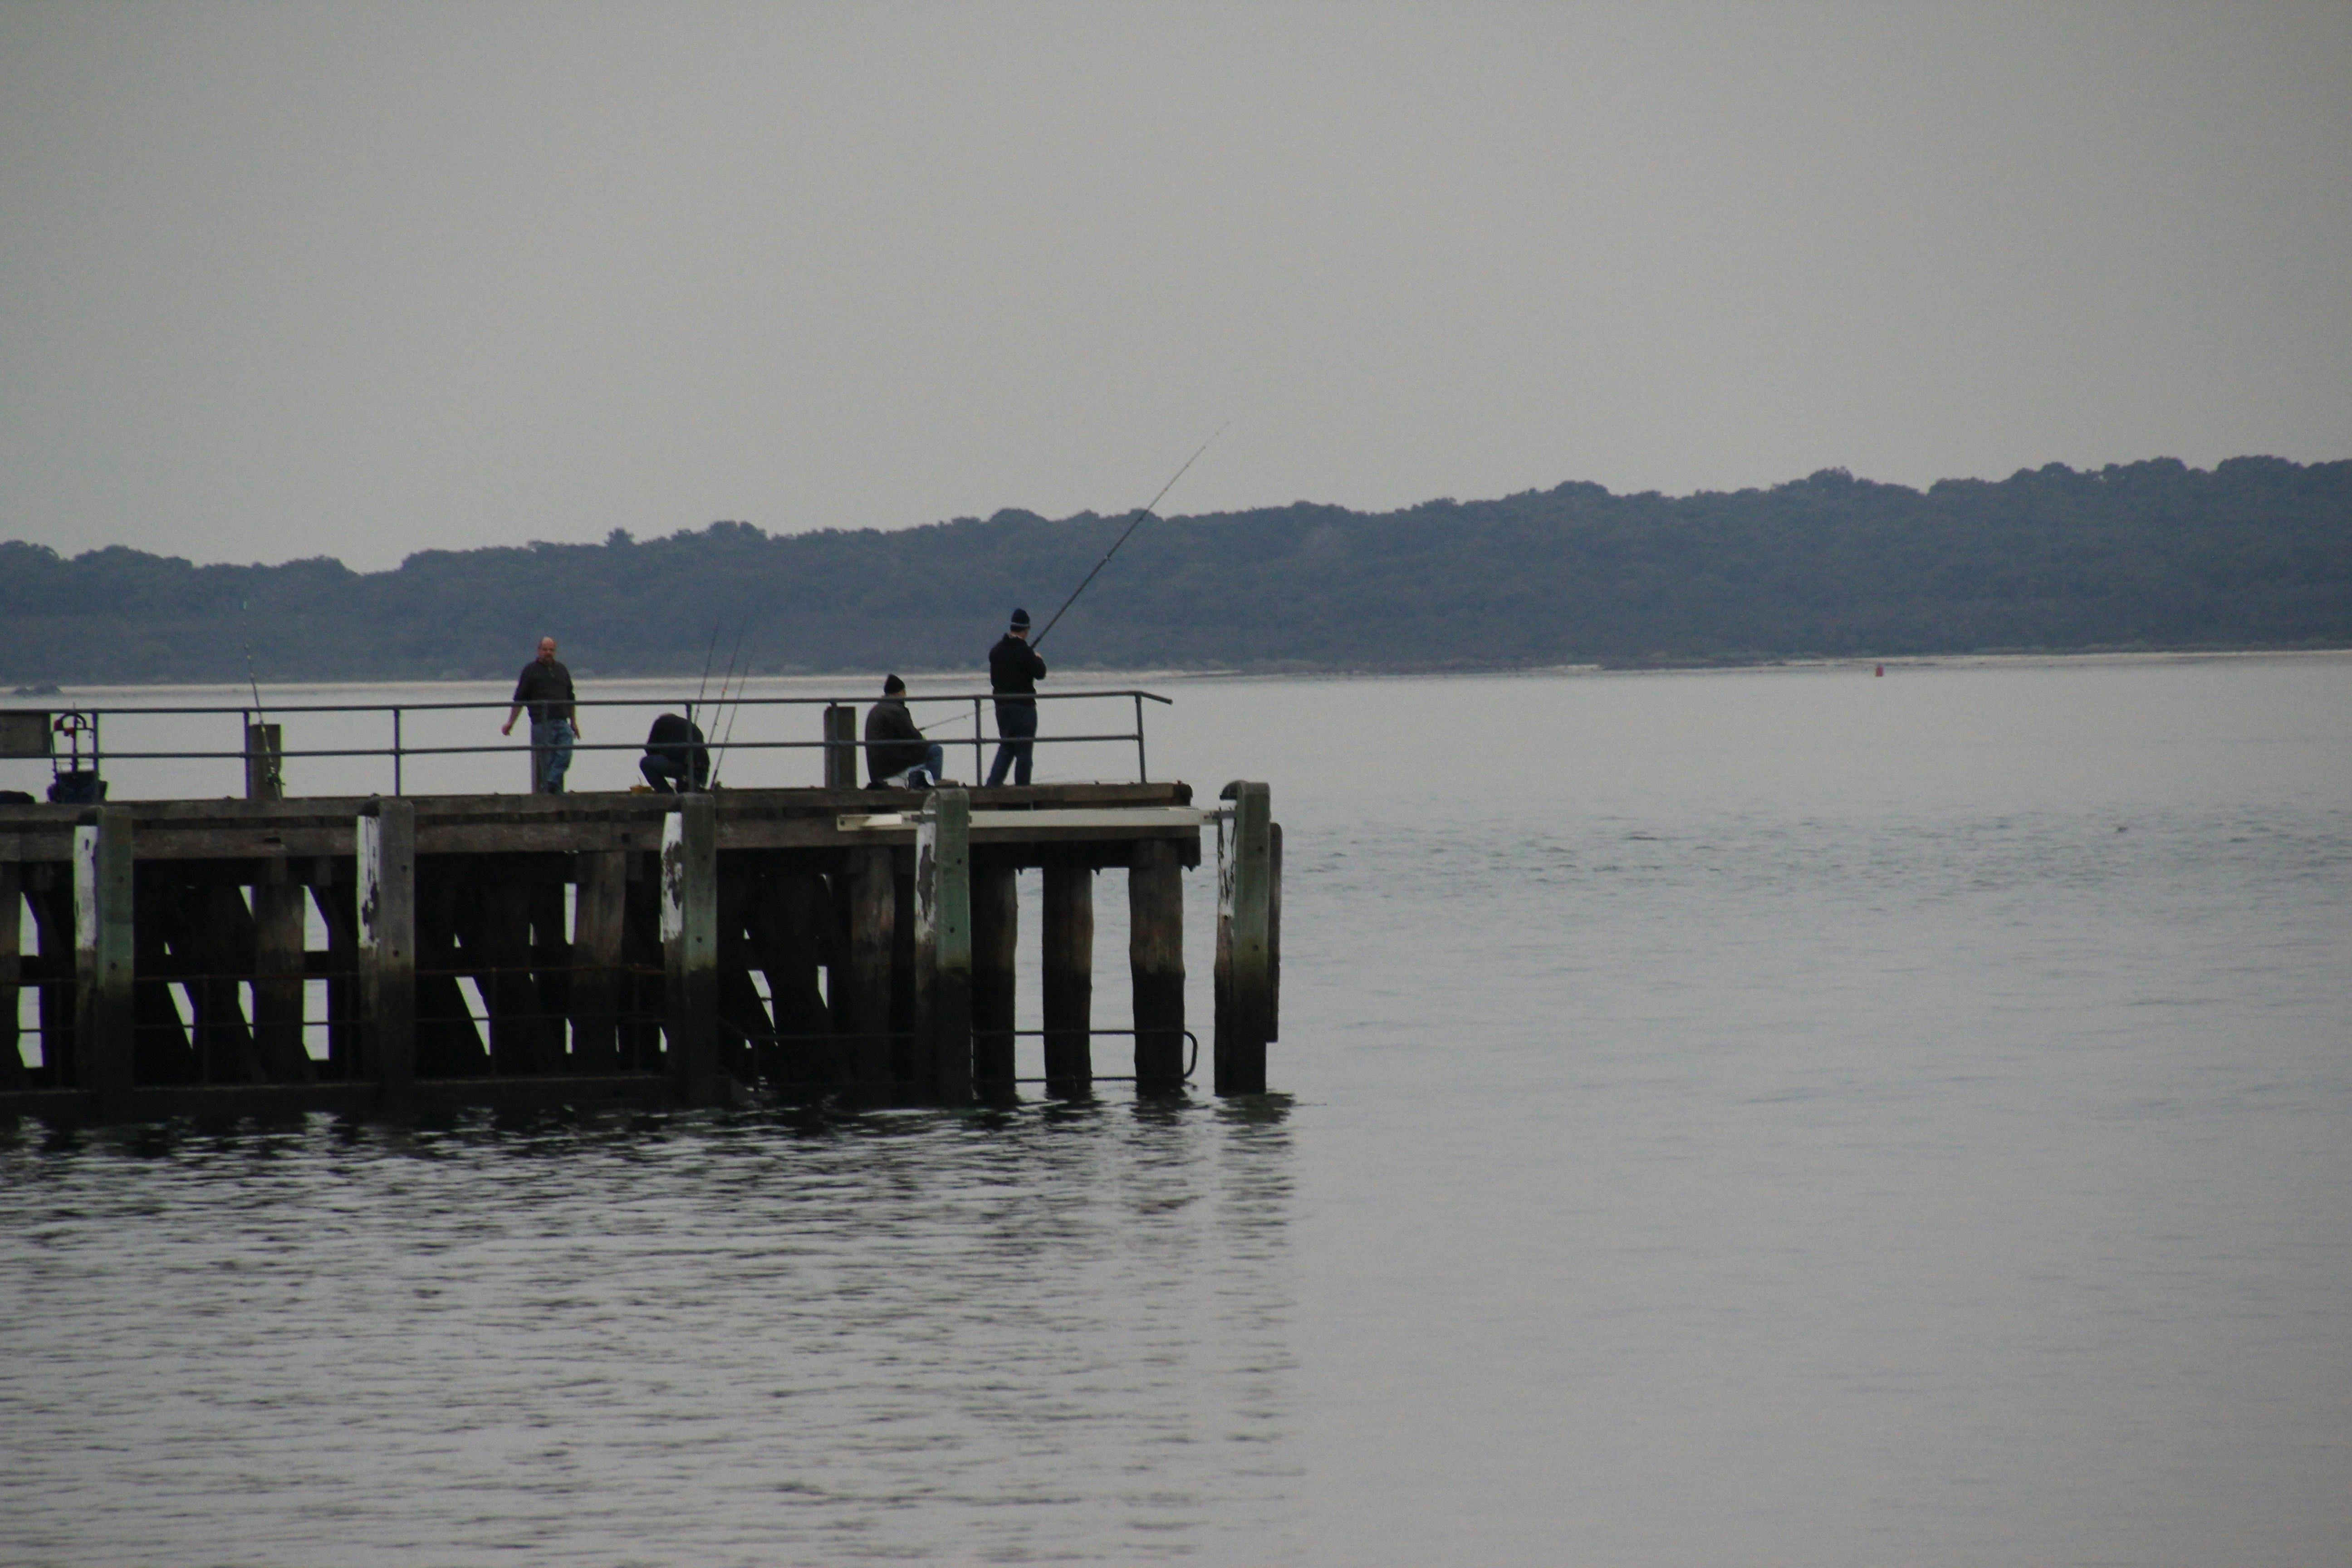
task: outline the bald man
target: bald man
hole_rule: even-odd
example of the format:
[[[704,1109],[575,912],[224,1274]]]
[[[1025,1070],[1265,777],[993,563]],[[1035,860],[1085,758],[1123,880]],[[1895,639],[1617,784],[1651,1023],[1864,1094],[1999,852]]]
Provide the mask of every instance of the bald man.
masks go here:
[[[541,637],[535,660],[522,668],[501,734],[509,734],[527,704],[530,714],[533,793],[562,794],[575,739],[579,739],[572,675],[556,658],[558,644],[552,637]]]

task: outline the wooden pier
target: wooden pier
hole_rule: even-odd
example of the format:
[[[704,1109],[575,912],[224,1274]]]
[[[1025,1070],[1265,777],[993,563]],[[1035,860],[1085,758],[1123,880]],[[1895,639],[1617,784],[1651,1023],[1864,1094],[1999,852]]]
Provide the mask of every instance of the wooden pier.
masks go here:
[[[272,799],[273,773],[247,785],[261,799],[0,805],[0,1113],[101,1122],[327,1110],[401,1115],[467,1107],[716,1106],[827,1097],[859,1105],[961,1104],[1013,1096],[1019,872],[1043,872],[1042,1028],[1046,1093],[1085,1097],[1099,1076],[1129,1076],[1146,1095],[1181,1091],[1192,1057],[1183,936],[1183,875],[1216,846],[1218,915],[1209,1069],[1217,1093],[1260,1093],[1278,1015],[1280,835],[1265,784],[1237,783],[1203,806],[1182,783],[913,791],[827,787],[705,793]],[[1126,871],[1134,1004],[1131,1055],[1108,1056],[1092,1017],[1096,874]],[[36,992],[39,1066],[23,1062],[20,995]],[[20,952],[26,907],[37,940]]]

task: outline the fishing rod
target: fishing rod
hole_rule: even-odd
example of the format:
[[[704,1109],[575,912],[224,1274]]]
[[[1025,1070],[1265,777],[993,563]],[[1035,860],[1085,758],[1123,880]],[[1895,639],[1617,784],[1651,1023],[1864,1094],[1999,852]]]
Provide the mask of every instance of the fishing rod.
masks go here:
[[[701,706],[708,685],[708,678],[714,661],[716,642],[720,630],[720,621],[714,616],[713,629],[695,703],[688,708],[688,718]]]
[[[1151,500],[1134,513],[1126,529],[1032,641],[1032,647],[1039,647],[1058,621],[1145,519],[1229,425],[1229,421],[1220,426],[1186,461]]]
[[[266,730],[267,717],[258,690],[257,682],[251,646],[251,619],[249,612],[249,601],[241,601],[240,608],[247,614],[244,650],[248,674],[248,680],[255,709],[255,723]],[[273,785],[277,784],[279,764],[274,755],[265,752],[269,757],[268,771]],[[252,744],[251,737],[247,737],[247,742],[249,751]]]
[[[730,663],[722,679],[718,706],[723,713],[726,710],[728,687],[734,675],[738,659],[748,627],[748,617],[739,626],[738,636],[730,651]],[[714,760],[710,784],[716,784],[719,767],[723,766],[725,745],[722,741],[718,758]],[[740,712],[740,687],[736,691],[736,711]],[[717,730],[717,721],[714,718],[710,730]],[[730,716],[729,732],[731,736],[731,720]],[[746,679],[749,672],[746,667]]]

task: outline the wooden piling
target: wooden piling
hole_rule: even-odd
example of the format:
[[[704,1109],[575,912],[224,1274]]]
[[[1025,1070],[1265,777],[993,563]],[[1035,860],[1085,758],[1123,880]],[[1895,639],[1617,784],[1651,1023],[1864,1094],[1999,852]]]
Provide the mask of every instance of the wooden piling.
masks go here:
[[[1279,1040],[1283,864],[1283,827],[1278,822],[1269,823],[1267,958],[1268,965],[1267,1007],[1265,1037],[1269,1044]]]
[[[708,792],[679,795],[676,811],[666,816],[661,858],[662,932],[665,952],[667,1023],[674,1082],[681,1102],[693,1107],[718,1104],[722,1098],[717,1058],[718,955],[717,841],[715,803]]]
[[[1145,840],[1134,845],[1129,868],[1130,965],[1133,994],[1135,1076],[1139,1092],[1164,1092],[1181,1088],[1184,1074],[1185,1023],[1181,863],[1176,845],[1163,840]]]
[[[97,1091],[101,1118],[126,1121],[131,1112],[134,1079],[135,1026],[132,821],[128,806],[105,805],[85,813],[74,837],[75,902],[80,1087]]]
[[[850,852],[846,1024],[855,1039],[852,1053],[860,1095],[876,1100],[887,1094],[892,1083],[890,1031],[895,911],[894,855],[888,847],[858,848]],[[835,998],[835,1008],[841,1011],[843,999]]]
[[[1235,782],[1223,794],[1234,803],[1233,816],[1221,857],[1215,974],[1214,1090],[1220,1094],[1263,1093],[1265,1080],[1265,1053],[1273,1008],[1270,951],[1271,822],[1269,788],[1262,783]]]
[[[21,1054],[19,985],[21,971],[20,935],[23,917],[20,867],[13,860],[0,861],[0,1089],[22,1089],[31,1080]]]
[[[1044,869],[1042,980],[1045,1066],[1048,1093],[1065,1097],[1084,1097],[1091,1091],[1090,1032],[1094,945],[1093,868],[1081,860],[1049,859]]]
[[[335,1079],[354,1082],[364,1076],[360,1064],[363,1048],[359,1004],[358,922],[352,863],[320,856],[309,890],[327,933],[329,974],[326,983],[328,1061]]]
[[[575,1068],[583,1073],[608,1073],[620,1068],[619,973],[624,961],[627,875],[626,851],[601,850],[582,853],[578,858],[578,890],[572,950],[580,967],[571,984],[572,1046]]]
[[[973,958],[969,792],[959,788],[930,792],[917,830],[915,868],[917,1027],[917,1085],[924,1096],[950,1105],[970,1102],[973,1090]]]
[[[291,868],[286,859],[268,861],[251,889],[255,958],[254,1008],[257,1054],[269,1079],[280,1082],[314,1082],[318,1075],[304,1042],[307,889],[289,879]]]
[[[247,723],[245,733],[246,798],[256,800],[283,798],[281,726],[271,723]]]
[[[771,867],[762,881],[762,895],[751,903],[749,925],[754,963],[766,974],[772,1020],[780,1039],[764,1066],[769,1078],[778,1084],[803,1089],[821,1084],[847,1089],[856,1082],[816,979],[825,943],[822,931],[829,912],[822,879],[779,864]]]
[[[824,710],[824,783],[826,789],[847,790],[858,788],[858,746],[856,708],[848,705],[830,704]]]
[[[380,1085],[386,1109],[402,1111],[412,1102],[415,1073],[416,916],[415,810],[409,799],[374,798],[362,807],[356,822],[356,882],[362,1069]]]
[[[79,985],[63,983],[79,975],[73,865],[31,867],[25,879],[25,898],[34,918],[37,951],[47,983],[39,986],[37,1005],[43,1058],[42,1079],[49,1088],[67,1089],[81,1084],[76,1044],[79,1032]]]
[[[1012,1093],[1015,1073],[1016,971],[1019,913],[1018,874],[1014,865],[992,859],[972,865],[971,875],[972,972],[971,979],[972,1073],[975,1084],[984,1092]]]

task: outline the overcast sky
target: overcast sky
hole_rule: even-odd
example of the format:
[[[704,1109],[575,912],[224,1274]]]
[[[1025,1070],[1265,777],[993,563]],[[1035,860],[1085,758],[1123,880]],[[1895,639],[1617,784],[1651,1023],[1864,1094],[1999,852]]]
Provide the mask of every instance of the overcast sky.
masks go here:
[[[0,5],[0,537],[247,562],[325,553],[373,569],[419,548],[664,533],[727,517],[776,531],[914,524],[1013,506],[1054,515],[1139,505],[1213,429],[1232,426],[1162,509],[1185,513],[1309,500],[1373,509],[1576,480],[1674,493],[1777,482],[1829,465],[1897,482],[2151,458],[2352,458],[2352,5],[1477,6]]]

